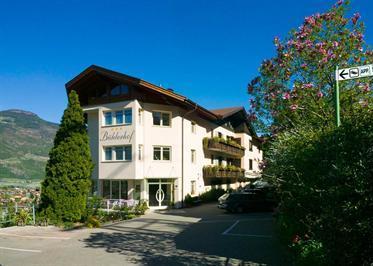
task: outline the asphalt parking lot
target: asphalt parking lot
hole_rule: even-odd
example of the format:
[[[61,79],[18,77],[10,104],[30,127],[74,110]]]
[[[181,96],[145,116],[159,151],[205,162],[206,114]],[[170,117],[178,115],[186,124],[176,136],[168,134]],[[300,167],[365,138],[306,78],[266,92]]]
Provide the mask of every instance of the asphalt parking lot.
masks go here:
[[[0,262],[1,266],[20,265],[287,265],[274,235],[272,214],[268,213],[227,214],[222,210],[217,209],[214,203],[187,209],[150,212],[144,216],[133,220],[110,224],[98,229],[84,229],[68,231],[62,231],[53,227],[16,227],[0,229]]]

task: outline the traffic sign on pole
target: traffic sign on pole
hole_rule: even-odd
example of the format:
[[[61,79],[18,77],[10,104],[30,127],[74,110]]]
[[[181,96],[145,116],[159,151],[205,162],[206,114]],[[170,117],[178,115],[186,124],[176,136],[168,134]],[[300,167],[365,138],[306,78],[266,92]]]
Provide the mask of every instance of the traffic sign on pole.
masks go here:
[[[336,74],[335,72],[336,77],[336,81],[341,81],[364,77],[373,76],[373,64],[371,64],[369,65],[359,66],[350,68],[340,69],[336,70]]]
[[[335,102],[336,120],[336,124],[338,128],[341,124],[340,119],[340,112],[339,91],[339,81],[343,81],[353,79],[366,77],[373,76],[373,64],[368,65],[360,66],[350,68],[340,69],[339,69],[337,65],[335,72],[335,79],[336,83],[335,90]]]

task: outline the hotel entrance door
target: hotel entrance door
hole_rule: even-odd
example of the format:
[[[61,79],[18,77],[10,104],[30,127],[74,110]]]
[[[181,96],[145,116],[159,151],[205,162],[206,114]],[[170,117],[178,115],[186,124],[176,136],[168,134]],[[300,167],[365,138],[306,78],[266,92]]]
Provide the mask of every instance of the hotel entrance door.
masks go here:
[[[149,202],[149,206],[152,207],[165,207],[169,206],[172,202],[173,198],[173,184],[172,180],[158,179],[150,179],[148,182]]]

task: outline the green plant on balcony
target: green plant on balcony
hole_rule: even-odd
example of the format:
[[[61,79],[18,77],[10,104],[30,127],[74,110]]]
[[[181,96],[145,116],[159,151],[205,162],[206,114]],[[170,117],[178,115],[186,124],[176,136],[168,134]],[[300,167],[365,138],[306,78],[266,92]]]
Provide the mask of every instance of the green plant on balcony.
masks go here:
[[[203,140],[203,148],[206,149],[208,148],[209,138],[208,137],[204,137]]]
[[[210,165],[208,166],[204,166],[203,169],[204,172],[209,175],[215,174],[219,171],[239,172],[244,172],[244,169],[241,168],[234,165],[229,165],[225,166],[219,165],[221,166],[215,165]]]
[[[228,145],[244,150],[245,148],[239,144],[235,141],[231,139],[229,139],[227,140],[221,137],[216,137],[218,136],[211,138],[206,137],[204,138],[203,139],[203,145],[204,149],[207,149],[210,141],[217,142],[215,143],[220,143]]]

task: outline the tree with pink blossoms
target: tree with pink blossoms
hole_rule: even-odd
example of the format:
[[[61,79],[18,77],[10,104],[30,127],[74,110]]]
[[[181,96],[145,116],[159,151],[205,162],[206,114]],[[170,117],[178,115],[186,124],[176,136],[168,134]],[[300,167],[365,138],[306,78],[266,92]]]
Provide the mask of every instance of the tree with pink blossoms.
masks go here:
[[[305,18],[304,23],[296,30],[291,31],[288,37],[282,41],[279,37],[275,37],[274,42],[276,49],[276,56],[268,60],[264,60],[259,69],[260,75],[252,80],[248,85],[248,91],[250,99],[250,116],[259,131],[275,133],[299,125],[306,124],[318,127],[333,126],[335,113],[334,108],[335,70],[336,66],[342,68],[373,63],[373,51],[369,50],[364,40],[364,24],[360,20],[360,15],[356,12],[350,19],[345,16],[350,2],[339,1],[330,11],[322,14],[316,14]],[[353,115],[361,107],[372,108],[372,77],[340,83],[341,112],[342,122],[344,117]]]
[[[335,67],[345,68],[373,63],[373,54],[364,41],[363,36],[364,26],[357,12],[348,19],[346,15],[349,3],[340,1],[327,12],[306,17],[303,24],[282,41],[275,37],[276,56],[263,62],[260,68],[260,75],[248,84],[249,101],[251,106],[250,116],[257,128],[263,132],[271,134],[265,145],[264,161],[261,165],[262,176],[272,184],[278,194],[279,204],[276,215],[277,230],[290,250],[292,265],[370,265],[373,261],[373,128],[372,77],[368,77],[340,82],[341,127],[335,127],[334,91],[335,87]]]

